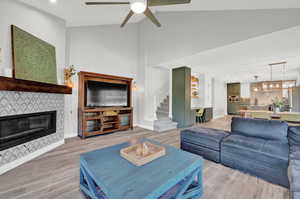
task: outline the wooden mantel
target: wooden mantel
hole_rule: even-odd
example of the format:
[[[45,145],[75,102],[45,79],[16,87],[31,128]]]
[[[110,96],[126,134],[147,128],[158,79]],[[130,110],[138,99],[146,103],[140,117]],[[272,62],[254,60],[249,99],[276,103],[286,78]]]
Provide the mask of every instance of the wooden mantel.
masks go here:
[[[39,82],[31,81],[27,80],[13,79],[14,78],[4,77],[0,76],[0,90],[11,91],[33,92],[48,93],[67,94],[72,94],[72,88],[65,86]]]

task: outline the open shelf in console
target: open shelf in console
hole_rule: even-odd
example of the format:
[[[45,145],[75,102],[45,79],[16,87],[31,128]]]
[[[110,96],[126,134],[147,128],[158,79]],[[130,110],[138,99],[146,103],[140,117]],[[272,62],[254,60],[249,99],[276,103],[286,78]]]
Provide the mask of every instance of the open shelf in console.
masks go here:
[[[85,110],[82,115],[83,115],[83,127],[82,127],[84,137],[94,136],[95,135],[109,133],[121,130],[126,130],[130,128],[132,128],[132,108],[120,109],[121,108],[117,109],[109,108],[111,109],[104,108],[106,109],[101,109]],[[114,115],[109,115],[107,114],[112,114],[110,113],[114,113]]]

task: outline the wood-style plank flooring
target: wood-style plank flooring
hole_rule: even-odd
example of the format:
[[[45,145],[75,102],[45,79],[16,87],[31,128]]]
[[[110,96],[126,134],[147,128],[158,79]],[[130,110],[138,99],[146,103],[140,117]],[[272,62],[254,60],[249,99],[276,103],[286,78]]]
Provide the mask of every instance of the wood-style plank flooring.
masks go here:
[[[117,144],[131,139],[137,137],[145,137],[178,147],[180,139],[178,130],[168,132],[160,133],[150,131],[139,128],[136,128],[132,131],[126,131],[92,138],[83,140],[76,138],[67,139],[64,145],[33,160],[1,176],[0,177],[0,199],[83,199],[85,198],[79,190],[79,155],[85,152]],[[204,194],[202,199],[288,199],[289,195],[288,190],[259,179],[210,161],[205,161],[204,174]],[[201,126],[212,127],[222,129],[229,129],[230,117],[226,117],[207,123]]]

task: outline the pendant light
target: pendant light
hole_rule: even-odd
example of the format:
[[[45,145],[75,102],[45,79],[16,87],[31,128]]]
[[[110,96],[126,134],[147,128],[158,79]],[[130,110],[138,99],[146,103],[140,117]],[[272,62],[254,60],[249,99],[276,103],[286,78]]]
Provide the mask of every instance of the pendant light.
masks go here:
[[[282,61],[284,62],[281,62],[269,64],[270,68],[270,76],[271,80],[270,83],[269,88],[274,88],[273,81],[273,66],[277,65],[281,65],[282,67],[282,69],[283,77],[281,81],[282,85],[281,88],[279,83],[275,84],[275,88],[280,88],[285,89],[292,88],[296,86],[296,82],[291,80],[286,80],[286,66],[287,62],[286,61]]]
[[[273,87],[273,65],[270,65],[270,81],[269,88],[272,89]]]
[[[286,63],[284,63],[283,66],[283,75],[282,88],[284,89],[288,88],[288,86],[286,80]]]
[[[258,76],[256,75],[254,76],[255,80],[256,84],[255,82],[255,87],[253,88],[254,92],[258,92],[259,90],[257,86],[259,86],[257,84]]]

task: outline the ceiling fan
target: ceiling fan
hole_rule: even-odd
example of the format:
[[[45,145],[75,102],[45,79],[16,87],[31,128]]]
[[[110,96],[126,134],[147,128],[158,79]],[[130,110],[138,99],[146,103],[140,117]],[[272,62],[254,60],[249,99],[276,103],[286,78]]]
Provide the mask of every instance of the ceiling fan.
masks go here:
[[[160,23],[149,8],[149,7],[156,6],[176,5],[177,4],[187,4],[191,2],[191,0],[130,0],[127,2],[86,2],[86,5],[130,5],[131,10],[121,25],[121,27],[124,27],[131,17],[135,14],[140,14],[144,13],[144,15],[150,19],[156,26],[161,27]]]

